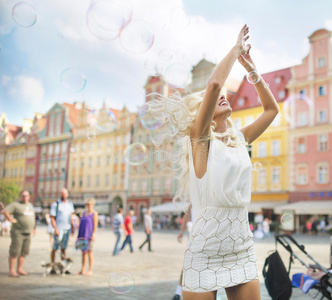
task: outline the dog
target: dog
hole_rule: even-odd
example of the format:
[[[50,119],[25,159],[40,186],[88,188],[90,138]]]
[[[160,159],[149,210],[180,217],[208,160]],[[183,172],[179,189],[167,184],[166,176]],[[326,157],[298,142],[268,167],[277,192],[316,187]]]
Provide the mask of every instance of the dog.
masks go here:
[[[50,263],[46,263],[42,262],[41,265],[41,266],[45,268],[43,275],[43,277],[46,277],[49,273],[50,275],[52,270],[53,270],[58,274],[62,275],[62,277],[65,277],[66,272],[70,269],[73,263],[73,260],[70,258],[66,258],[60,262]]]

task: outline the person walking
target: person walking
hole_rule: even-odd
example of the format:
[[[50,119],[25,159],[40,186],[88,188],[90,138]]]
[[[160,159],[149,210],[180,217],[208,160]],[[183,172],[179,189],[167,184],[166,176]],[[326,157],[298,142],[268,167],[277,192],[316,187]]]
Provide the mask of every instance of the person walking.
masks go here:
[[[251,46],[247,44],[249,29],[245,24],[238,35],[236,44],[216,67],[210,76],[205,91],[187,95],[182,98],[179,92],[174,92],[169,99],[159,94],[158,99],[147,102],[148,112],[172,128],[155,142],[156,146],[161,145],[166,138],[175,137],[180,146],[180,165],[179,176],[180,184],[173,201],[183,200],[189,193],[191,206],[199,212],[185,251],[182,283],[183,287],[182,295],[184,300],[201,299],[216,299],[218,289],[225,288],[229,300],[249,299],[254,300],[260,299],[260,291],[255,252],[249,224],[247,207],[250,203],[252,166],[246,146],[252,143],[267,129],[279,112],[279,106],[269,88],[257,71],[249,53]],[[225,89],[222,89],[236,60],[238,60],[246,70],[251,81],[257,92],[264,111],[254,122],[236,131],[230,118],[232,109],[226,98]]]
[[[54,263],[55,261],[55,254],[59,247],[61,248],[61,260],[66,260],[66,251],[68,244],[69,236],[71,231],[74,227],[73,221],[74,209],[73,203],[67,199],[69,195],[67,188],[63,188],[60,193],[60,197],[57,201],[52,203],[50,210],[51,221],[54,229],[54,241],[51,253],[51,262]],[[56,274],[56,270],[51,270],[51,274]],[[70,272],[66,270],[66,274],[70,274]]]
[[[116,241],[113,252],[113,256],[116,256],[120,251],[120,243],[122,234],[125,233],[127,236],[127,231],[124,225],[123,211],[124,210],[120,207],[117,208],[117,213],[113,218],[113,230],[116,237]]]
[[[131,254],[132,253],[135,251],[133,249],[131,235],[134,231],[133,227],[132,218],[131,218],[134,214],[135,213],[134,210],[130,210],[126,217],[125,216],[124,225],[126,232],[126,237],[122,245],[121,250],[122,251],[126,245],[127,244],[129,244]]]
[[[86,210],[83,213],[80,219],[80,223],[78,231],[78,239],[84,239],[87,243],[86,249],[82,249],[82,264],[81,271],[78,273],[81,275],[85,275],[89,276],[92,275],[92,272],[94,260],[92,249],[93,251],[93,244],[95,240],[95,234],[98,227],[98,212],[94,211],[95,202],[95,198],[90,198],[85,201]],[[86,267],[88,257],[89,259],[89,271],[85,272]]]
[[[10,232],[11,240],[11,244],[9,250],[9,275],[7,276],[16,278],[20,276],[20,275],[25,276],[30,275],[25,271],[23,269],[23,265],[26,257],[29,253],[30,249],[31,237],[31,233],[36,234],[35,215],[33,205],[29,202],[30,198],[29,191],[23,190],[20,194],[20,200],[10,203],[4,210],[2,202],[0,206],[2,211],[2,212],[7,220],[12,223],[12,227]],[[17,266],[16,270],[14,269],[17,261]]]
[[[152,211],[149,208],[144,216],[144,224],[146,236],[147,236],[145,241],[143,242],[139,248],[139,249],[141,252],[143,247],[147,242],[148,244],[148,251],[151,252],[152,252],[151,247],[151,236],[153,228],[153,221],[151,215]]]

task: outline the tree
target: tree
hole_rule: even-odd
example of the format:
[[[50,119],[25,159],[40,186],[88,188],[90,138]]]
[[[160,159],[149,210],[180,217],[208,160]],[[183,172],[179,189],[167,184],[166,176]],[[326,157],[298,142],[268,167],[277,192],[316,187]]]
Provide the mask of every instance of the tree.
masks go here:
[[[2,179],[0,179],[0,202],[2,202],[5,206],[18,199],[19,198],[20,188],[15,183],[11,182],[7,182]]]

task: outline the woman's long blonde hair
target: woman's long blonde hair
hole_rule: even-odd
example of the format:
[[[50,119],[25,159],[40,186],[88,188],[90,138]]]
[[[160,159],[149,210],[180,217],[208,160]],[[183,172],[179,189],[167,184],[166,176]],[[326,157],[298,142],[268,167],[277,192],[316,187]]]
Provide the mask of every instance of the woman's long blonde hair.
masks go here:
[[[159,146],[166,140],[176,137],[176,142],[179,148],[176,153],[177,157],[176,161],[180,164],[176,177],[179,181],[180,185],[172,200],[176,202],[181,201],[182,203],[188,201],[189,191],[189,151],[192,146],[190,139],[190,132],[197,113],[204,96],[205,91],[190,94],[183,96],[177,91],[176,91],[168,98],[158,94],[154,94],[156,99],[150,101],[145,104],[147,111],[150,115],[164,124],[168,124],[170,129],[168,132],[162,135],[156,140],[151,138],[155,146]],[[216,126],[216,122],[212,120],[211,127],[212,133],[205,138],[198,141],[208,141],[214,139],[220,139],[224,142],[226,146],[235,147],[242,143],[237,135],[231,120],[229,117],[227,120],[227,128],[225,132],[221,133],[214,132]]]

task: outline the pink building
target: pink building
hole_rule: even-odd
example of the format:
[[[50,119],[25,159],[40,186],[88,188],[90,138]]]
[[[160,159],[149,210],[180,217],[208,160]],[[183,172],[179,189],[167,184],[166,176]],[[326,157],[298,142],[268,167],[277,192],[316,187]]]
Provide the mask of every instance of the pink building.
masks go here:
[[[316,30],[309,38],[310,44],[310,49],[309,53],[303,60],[301,64],[291,68],[292,78],[287,86],[292,98],[289,102],[289,142],[290,187],[290,202],[307,201],[318,205],[318,201],[331,201],[332,208],[332,32],[324,29]]]

